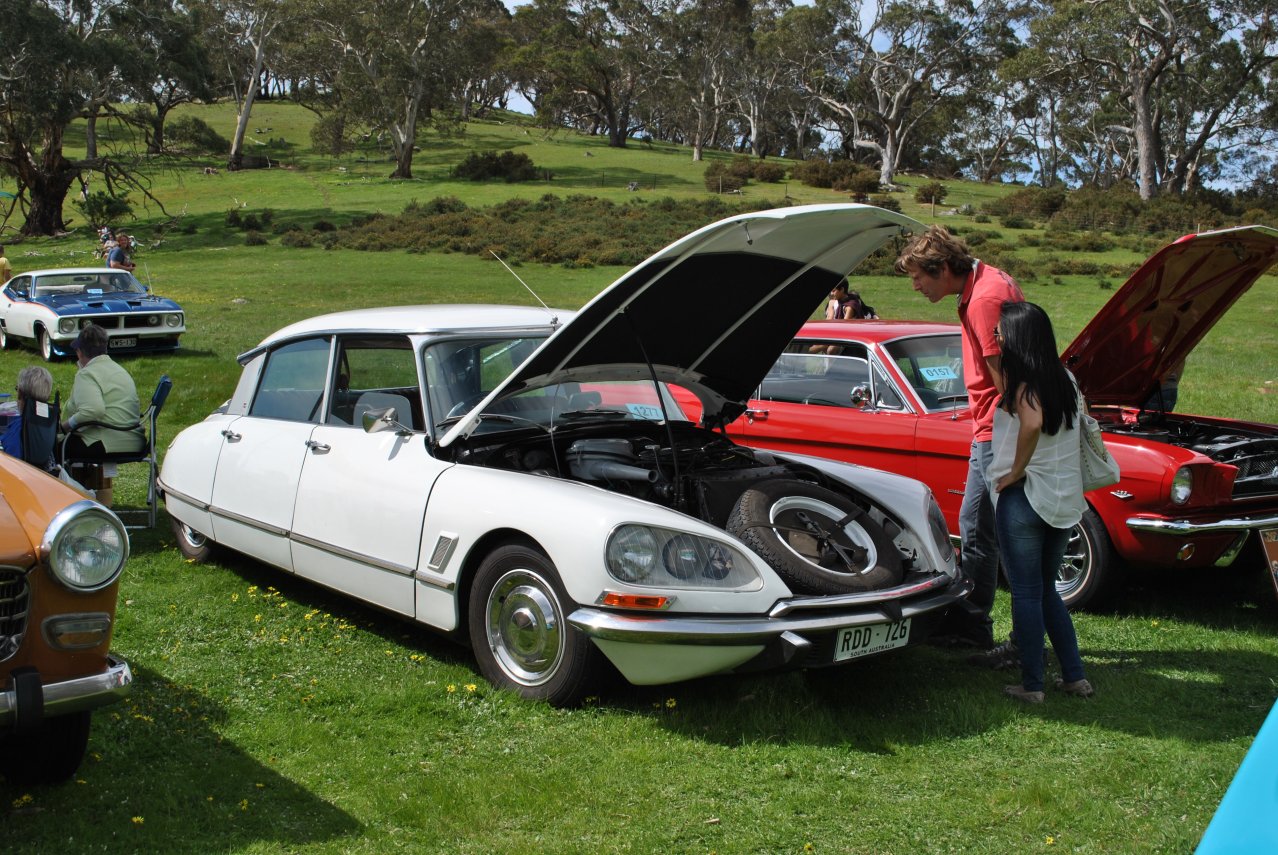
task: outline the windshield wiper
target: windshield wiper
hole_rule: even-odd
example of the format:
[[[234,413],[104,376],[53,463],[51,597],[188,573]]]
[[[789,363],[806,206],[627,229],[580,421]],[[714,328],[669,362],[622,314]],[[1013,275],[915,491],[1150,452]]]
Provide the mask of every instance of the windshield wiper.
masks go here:
[[[556,420],[562,419],[569,420],[577,420],[592,419],[596,418],[605,420],[614,419],[630,419],[630,414],[622,411],[605,409],[599,409],[595,410],[573,410],[559,413],[555,415]]]

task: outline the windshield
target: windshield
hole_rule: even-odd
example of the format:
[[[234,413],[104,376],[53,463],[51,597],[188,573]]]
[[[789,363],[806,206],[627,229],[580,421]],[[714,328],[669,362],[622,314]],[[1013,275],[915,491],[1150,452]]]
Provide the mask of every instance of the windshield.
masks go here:
[[[72,295],[80,295],[131,294],[142,295],[146,293],[145,287],[131,274],[125,271],[113,270],[102,270],[93,272],[59,273],[40,276],[35,280],[32,297],[36,298],[67,294]]]
[[[463,416],[509,376],[545,339],[541,336],[520,336],[447,339],[430,345],[422,355],[432,420],[436,425]]]
[[[884,349],[913,388],[917,396],[928,411],[953,409],[967,406],[967,395],[964,383],[961,339],[959,333],[913,337],[886,343]]]

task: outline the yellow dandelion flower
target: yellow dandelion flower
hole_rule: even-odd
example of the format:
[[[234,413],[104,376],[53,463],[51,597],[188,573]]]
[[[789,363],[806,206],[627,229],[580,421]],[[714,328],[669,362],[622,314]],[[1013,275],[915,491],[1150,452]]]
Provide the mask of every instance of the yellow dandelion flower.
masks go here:
[[[1053,835],[1046,835],[1045,841],[1047,845],[1054,845],[1056,841]]]
[[[232,602],[238,602],[239,596],[238,592],[233,592],[231,596],[231,598]]]
[[[388,650],[384,650],[384,654],[388,656],[393,656],[394,654],[392,650],[386,649]]]
[[[265,788],[265,784],[260,782],[256,782],[254,786],[258,789],[262,789]]]
[[[455,684],[448,684],[446,687],[446,691],[449,693],[455,693],[456,689]]]
[[[262,618],[262,616],[259,612],[259,614],[255,614],[253,618],[255,622],[261,622]]]
[[[210,803],[214,801],[214,797],[213,795],[209,795],[206,797],[206,801],[210,802]]]
[[[477,684],[471,683],[464,686],[465,690],[469,693],[475,693],[477,690]]]
[[[240,806],[241,811],[247,811],[250,802],[246,799],[242,799],[239,806]]]
[[[666,709],[672,709],[676,708],[677,704],[677,700],[674,698],[668,698],[665,703]]]
[[[14,808],[20,808],[31,804],[34,800],[30,794],[25,794],[11,802]]]
[[[258,589],[258,585],[251,585],[247,590],[249,594],[256,593]]]
[[[139,826],[144,824],[144,818],[141,816],[134,816],[130,819],[132,823]]]

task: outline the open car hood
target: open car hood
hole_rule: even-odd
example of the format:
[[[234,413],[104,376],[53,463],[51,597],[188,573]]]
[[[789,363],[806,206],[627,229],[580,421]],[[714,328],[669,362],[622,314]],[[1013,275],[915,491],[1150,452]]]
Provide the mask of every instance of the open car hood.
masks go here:
[[[1157,390],[1161,378],[1189,354],[1228,309],[1278,258],[1278,230],[1262,226],[1248,226],[1183,236],[1148,259],[1111,298],[1061,355],[1077,379],[1084,396],[1092,403],[1140,406]]]
[[[700,399],[707,425],[734,420],[777,357],[833,286],[870,254],[894,238],[924,229],[921,223],[901,214],[868,205],[833,204],[783,208],[734,216],[695,231],[653,255],[601,292],[486,398],[439,440],[442,447],[474,430],[484,409],[497,398],[526,389],[559,382],[656,379],[688,388]]]

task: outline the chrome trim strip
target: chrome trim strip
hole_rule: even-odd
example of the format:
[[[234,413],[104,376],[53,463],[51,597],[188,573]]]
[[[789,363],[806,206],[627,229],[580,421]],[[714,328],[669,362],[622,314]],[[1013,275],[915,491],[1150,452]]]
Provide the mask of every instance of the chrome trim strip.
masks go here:
[[[1265,527],[1278,526],[1278,513],[1265,516],[1228,518],[1212,522],[1194,522],[1187,520],[1152,519],[1140,517],[1131,517],[1126,520],[1126,525],[1134,531],[1174,535],[1179,535],[1261,529]]]
[[[415,568],[408,567],[349,550],[311,537],[297,534],[293,532],[286,532],[287,538],[296,543],[314,548],[337,557],[396,573],[400,575],[411,576],[415,575]]]
[[[221,509],[209,505],[204,509],[212,515],[221,517],[230,521],[236,522],[257,530],[282,537],[289,537],[290,533],[288,529],[263,524],[258,521],[245,516]]]
[[[107,671],[99,674],[50,683],[43,686],[43,706],[46,717],[90,709],[117,701],[129,692],[133,679],[132,673],[128,663],[113,654],[107,654]],[[11,724],[15,718],[17,704],[16,689],[0,691],[0,725]]]
[[[842,595],[800,598],[778,602],[769,613],[769,617],[782,617],[792,612],[872,605],[879,602],[895,600],[911,597],[943,587],[947,587],[956,580],[944,575],[931,578],[915,584],[889,589]]]
[[[196,508],[202,511],[209,511],[211,507],[208,503],[198,500],[180,491],[174,490],[163,483],[164,482],[157,476],[157,487],[164,496],[172,495],[179,500]]]
[[[900,605],[900,615],[890,616],[875,608],[850,612],[794,617],[677,615],[606,611],[594,608],[578,608],[567,617],[571,624],[590,638],[630,643],[732,646],[765,644],[787,633],[795,633],[802,637],[808,634],[830,632],[849,627],[882,623],[929,613],[957,602],[970,592],[973,583],[965,578],[950,581],[949,587],[924,599]]]
[[[450,592],[456,590],[456,583],[436,576],[426,571],[419,570],[412,575],[416,581]]]

